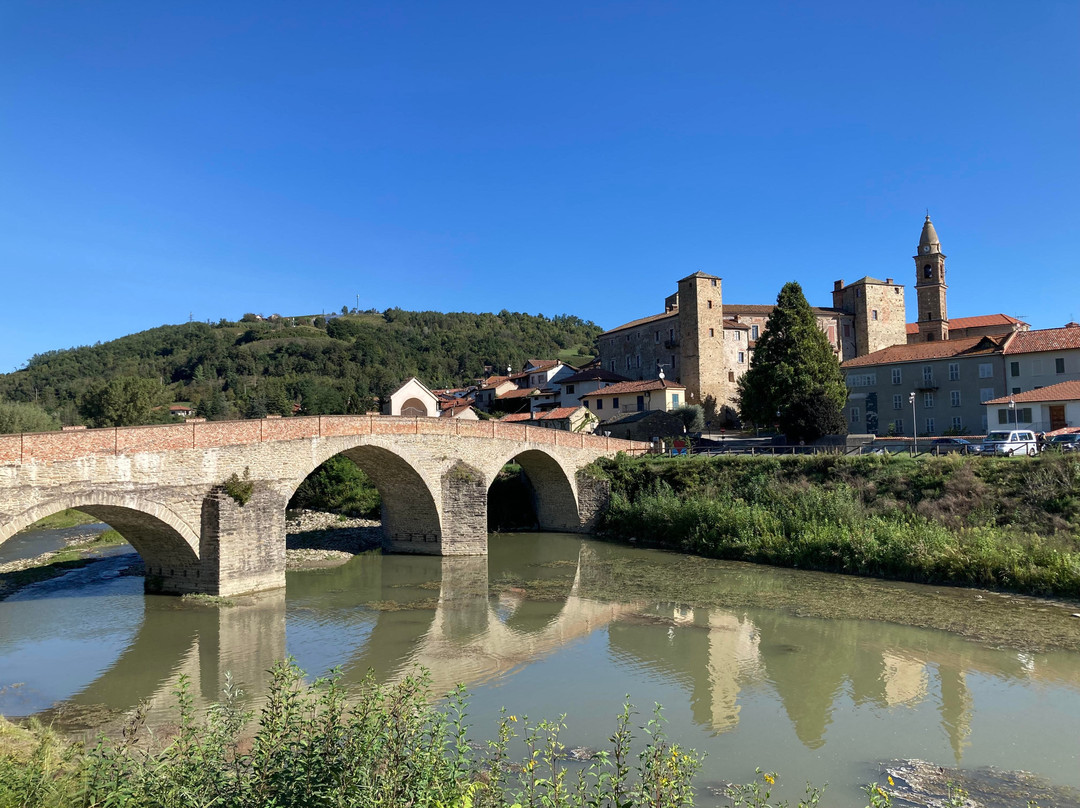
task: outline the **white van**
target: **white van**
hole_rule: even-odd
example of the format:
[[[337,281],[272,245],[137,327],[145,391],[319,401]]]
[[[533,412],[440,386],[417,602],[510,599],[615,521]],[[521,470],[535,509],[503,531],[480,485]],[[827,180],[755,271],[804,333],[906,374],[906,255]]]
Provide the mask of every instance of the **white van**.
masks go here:
[[[1002,455],[1009,456],[1024,455],[1033,456],[1038,454],[1039,449],[1036,434],[1029,430],[1002,430],[998,431],[992,431],[983,439],[981,453],[989,455]]]

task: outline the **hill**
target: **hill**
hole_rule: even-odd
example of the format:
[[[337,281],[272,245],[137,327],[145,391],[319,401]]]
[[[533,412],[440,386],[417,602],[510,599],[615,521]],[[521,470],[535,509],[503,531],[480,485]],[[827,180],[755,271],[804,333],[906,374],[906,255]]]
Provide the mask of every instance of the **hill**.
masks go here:
[[[549,317],[503,311],[498,314],[415,312],[390,309],[335,317],[326,322],[322,317],[282,318],[266,322],[246,314],[244,321],[163,326],[97,345],[52,351],[34,356],[24,369],[0,376],[0,401],[34,403],[64,423],[98,426],[168,420],[168,404],[181,401],[193,403],[198,413],[212,419],[293,413],[296,404],[303,414],[355,413],[376,409],[377,401],[413,374],[434,387],[456,387],[484,374],[485,366],[521,368],[527,358],[560,358],[578,364],[591,358],[600,327],[570,315]]]

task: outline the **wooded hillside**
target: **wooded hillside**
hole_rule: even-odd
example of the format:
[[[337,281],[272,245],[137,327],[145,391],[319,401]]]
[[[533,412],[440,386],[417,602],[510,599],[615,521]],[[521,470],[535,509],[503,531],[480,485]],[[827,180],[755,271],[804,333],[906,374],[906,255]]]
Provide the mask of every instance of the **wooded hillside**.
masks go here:
[[[600,327],[573,316],[548,317],[503,311],[498,314],[415,312],[393,309],[331,318],[282,318],[269,323],[246,314],[245,321],[164,326],[93,346],[54,351],[32,357],[25,369],[0,376],[0,401],[34,403],[64,423],[104,426],[169,420],[168,404],[191,401],[199,414],[212,419],[262,416],[269,413],[291,415],[296,404],[302,414],[356,413],[376,409],[377,401],[413,374],[432,387],[458,386],[482,375],[486,364],[503,371],[509,365],[519,371],[527,358],[559,358],[575,364],[589,360]]]

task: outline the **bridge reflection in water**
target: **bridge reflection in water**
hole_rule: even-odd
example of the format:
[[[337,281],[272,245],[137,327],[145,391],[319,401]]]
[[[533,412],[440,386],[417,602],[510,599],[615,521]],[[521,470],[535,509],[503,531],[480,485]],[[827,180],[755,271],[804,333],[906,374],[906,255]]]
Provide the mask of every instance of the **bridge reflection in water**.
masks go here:
[[[967,679],[972,674],[1019,680],[1077,683],[1074,656],[1037,658],[997,650],[953,635],[937,634],[931,648],[919,629],[865,621],[794,618],[780,611],[685,607],[670,600],[622,603],[609,598],[619,585],[605,561],[626,549],[548,534],[531,543],[507,538],[494,544],[490,557],[361,557],[343,568],[292,574],[287,589],[267,593],[230,608],[180,608],[168,598],[147,598],[144,619],[133,640],[102,675],[70,699],[71,703],[128,711],[141,699],[163,707],[151,713],[151,723],[173,721],[169,706],[181,675],[188,676],[200,707],[218,699],[227,670],[246,692],[249,705],[257,708],[265,693],[266,671],[289,651],[313,675],[338,667],[345,682],[358,682],[372,669],[380,682],[396,681],[420,666],[430,669],[434,692],[443,694],[460,682],[472,687],[511,674],[581,638],[597,637],[620,664],[676,684],[687,693],[693,721],[717,735],[736,729],[747,693],[773,692],[803,748],[821,748],[840,699],[892,710],[932,703],[958,763],[969,741],[975,704]]]

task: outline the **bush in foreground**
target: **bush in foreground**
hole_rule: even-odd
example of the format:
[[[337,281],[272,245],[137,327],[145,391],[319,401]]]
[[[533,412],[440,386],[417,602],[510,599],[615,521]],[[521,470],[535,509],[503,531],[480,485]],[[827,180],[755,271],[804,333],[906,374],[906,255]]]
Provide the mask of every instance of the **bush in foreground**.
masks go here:
[[[305,684],[301,670],[285,661],[272,670],[272,685],[253,734],[249,731],[253,715],[238,707],[239,693],[227,682],[224,700],[208,709],[205,719],[197,719],[186,679],[179,687],[179,730],[164,749],[153,750],[138,715],[118,740],[102,739],[88,752],[36,724],[24,731],[0,720],[0,808],[72,808],[214,806],[225,808],[312,808],[316,806],[446,808],[677,808],[695,803],[691,781],[702,765],[702,756],[667,739],[659,709],[643,727],[647,743],[633,755],[632,709],[628,703],[617,719],[610,750],[597,753],[590,762],[571,764],[558,738],[565,725],[562,720],[533,723],[504,712],[495,738],[482,747],[468,741],[464,693],[459,687],[443,709],[431,706],[426,675],[411,677],[396,685],[378,686],[370,679],[350,694],[332,677]],[[787,802],[773,802],[770,791],[777,775],[759,771],[756,782],[726,787],[729,804],[751,808],[786,808]],[[887,808],[891,794],[875,784],[866,788],[871,808]],[[824,792],[808,784],[800,808],[817,806]],[[510,745],[523,744],[524,761],[510,759]]]

